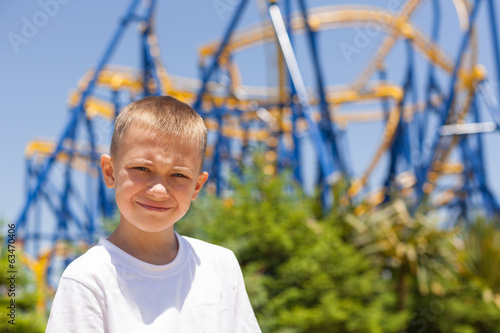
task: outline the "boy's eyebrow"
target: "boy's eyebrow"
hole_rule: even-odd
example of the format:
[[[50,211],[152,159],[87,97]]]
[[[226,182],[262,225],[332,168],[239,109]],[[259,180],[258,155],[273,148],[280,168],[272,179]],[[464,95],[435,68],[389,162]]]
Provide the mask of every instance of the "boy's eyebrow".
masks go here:
[[[146,159],[140,158],[136,158],[138,159],[132,159],[128,161],[125,165],[129,165],[140,164],[149,166],[153,166],[155,164],[151,161]],[[178,171],[189,172],[194,173],[193,169],[187,166],[180,166],[176,165],[178,166],[173,166],[172,169],[174,171]]]
[[[153,162],[149,160],[140,158],[136,159],[132,159],[130,160],[125,164],[138,164],[136,163],[148,165],[153,165]]]
[[[194,171],[189,167],[177,166],[175,166],[171,169],[174,171],[182,171],[187,172],[185,171],[192,172]]]

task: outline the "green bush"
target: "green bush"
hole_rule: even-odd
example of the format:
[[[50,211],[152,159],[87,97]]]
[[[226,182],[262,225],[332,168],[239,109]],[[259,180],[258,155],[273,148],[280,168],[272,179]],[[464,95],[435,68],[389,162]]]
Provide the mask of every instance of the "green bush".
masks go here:
[[[288,176],[270,177],[262,173],[258,167],[245,172],[244,181],[232,180],[234,191],[229,198],[219,198],[206,194],[196,201],[188,214],[176,227],[178,232],[228,247],[234,251],[242,266],[249,294],[263,332],[398,332],[402,330],[408,317],[408,312],[395,312],[396,298],[390,291],[390,282],[381,278],[380,272],[373,263],[353,246],[345,241],[341,225],[316,219],[313,210],[317,205],[302,194],[300,190],[289,185]]]
[[[245,278],[248,292],[263,332],[297,333],[302,332],[382,332],[489,333],[500,332],[500,287],[497,277],[500,248],[500,232],[495,228],[485,230],[480,223],[477,228],[468,227],[459,238],[459,230],[442,230],[431,217],[433,211],[421,212],[411,216],[401,200],[397,199],[360,217],[355,216],[353,207],[339,205],[344,185],[335,186],[336,207],[328,216],[322,217],[319,200],[306,198],[300,190],[291,185],[287,174],[276,177],[266,176],[258,166],[246,170],[242,180],[232,179],[233,192],[222,198],[204,193],[193,205],[187,216],[175,226],[179,233],[231,248],[239,259]]]

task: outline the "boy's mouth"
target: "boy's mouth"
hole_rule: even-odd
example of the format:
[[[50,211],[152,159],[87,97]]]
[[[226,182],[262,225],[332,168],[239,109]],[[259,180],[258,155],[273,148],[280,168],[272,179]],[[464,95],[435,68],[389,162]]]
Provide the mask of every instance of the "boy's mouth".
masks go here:
[[[137,202],[140,206],[149,210],[158,211],[165,211],[169,209],[169,207],[167,207],[156,205],[150,205],[138,202]]]

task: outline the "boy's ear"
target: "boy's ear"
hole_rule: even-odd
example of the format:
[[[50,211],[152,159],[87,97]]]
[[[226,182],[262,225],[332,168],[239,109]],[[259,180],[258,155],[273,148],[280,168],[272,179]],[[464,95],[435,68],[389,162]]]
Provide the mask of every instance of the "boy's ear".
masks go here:
[[[195,200],[200,191],[207,180],[209,176],[208,172],[204,171],[205,172],[200,173],[198,177],[194,192],[192,196],[192,200]]]
[[[105,183],[108,188],[114,188],[115,182],[114,183],[113,166],[110,155],[104,154],[101,157],[101,167]]]

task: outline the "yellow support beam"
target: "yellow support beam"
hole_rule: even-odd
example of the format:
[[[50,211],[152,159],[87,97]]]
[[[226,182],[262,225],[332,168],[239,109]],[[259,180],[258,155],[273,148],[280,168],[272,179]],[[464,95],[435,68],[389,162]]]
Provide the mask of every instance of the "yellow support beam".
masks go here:
[[[115,112],[114,105],[111,103],[92,96],[86,98],[87,99],[84,105],[84,108],[86,112],[86,116],[90,119],[92,119],[97,116],[101,117],[108,120],[113,120],[115,116]],[[78,91],[73,91],[70,95],[68,103],[70,107],[75,107],[80,101],[81,96]]]
[[[366,83],[376,70],[380,68],[383,64],[383,62],[396,42],[400,35],[405,34],[411,35],[414,29],[406,24],[409,18],[419,5],[422,0],[409,0],[405,5],[400,14],[395,18],[393,26],[390,29],[389,35],[385,38],[376,53],[374,58],[363,72],[352,85],[352,89],[357,90],[361,90],[366,84]]]
[[[362,92],[348,88],[344,90],[334,91],[331,86],[327,88],[327,94],[326,98],[328,103],[333,104],[340,104],[353,102],[357,102],[369,100],[377,100],[381,99],[390,98],[398,102],[402,100],[404,94],[404,90],[400,86],[388,84],[384,82],[378,82]]]
[[[74,143],[70,140],[67,140],[64,144],[64,149],[68,150],[74,145],[75,151],[71,158],[71,167],[84,173],[88,173],[92,176],[98,176],[94,169],[90,167],[90,159],[86,156],[82,155],[81,151],[89,150],[87,146],[79,143]],[[25,149],[25,157],[28,159],[35,159],[39,161],[49,157],[54,153],[56,146],[55,140],[32,140],[27,145]],[[56,159],[59,163],[66,164],[69,162],[69,155],[64,151],[62,151],[57,154]],[[97,150],[99,155],[108,152],[108,148],[104,146],[99,146]]]
[[[34,259],[24,254],[21,257],[22,262],[32,271],[34,275],[34,279],[36,286],[36,309],[37,313],[45,315],[46,311],[46,302],[47,298],[52,297],[54,292],[48,285],[47,280],[47,270],[50,264],[51,259],[55,252],[54,248],[40,252],[38,259]]]
[[[348,196],[352,198],[356,196],[363,189],[367,182],[369,177],[374,170],[376,166],[380,160],[383,154],[389,147],[394,138],[399,120],[400,115],[401,111],[399,107],[395,107],[389,114],[382,141],[369,164],[367,168],[363,174],[360,178],[354,180],[348,190]]]

